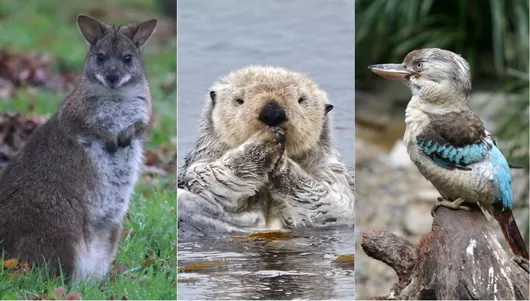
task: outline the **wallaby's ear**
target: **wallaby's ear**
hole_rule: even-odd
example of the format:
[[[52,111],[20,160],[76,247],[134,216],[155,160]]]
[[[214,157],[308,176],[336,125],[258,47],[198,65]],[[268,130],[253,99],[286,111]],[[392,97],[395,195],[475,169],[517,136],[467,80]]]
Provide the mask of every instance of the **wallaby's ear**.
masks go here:
[[[91,17],[84,15],[79,15],[77,18],[77,23],[80,31],[85,38],[90,44],[95,44],[98,39],[102,37],[106,30],[108,26]]]
[[[154,31],[157,25],[157,19],[152,19],[136,25],[134,24],[128,25],[124,28],[124,32],[135,44],[139,48],[143,46],[147,41],[150,37]]]

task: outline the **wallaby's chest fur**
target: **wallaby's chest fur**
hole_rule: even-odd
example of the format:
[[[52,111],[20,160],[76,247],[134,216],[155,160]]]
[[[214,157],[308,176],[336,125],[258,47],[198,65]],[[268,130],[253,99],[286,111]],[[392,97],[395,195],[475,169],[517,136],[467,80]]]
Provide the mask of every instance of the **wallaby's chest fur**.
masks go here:
[[[134,137],[128,147],[118,148],[116,152],[110,154],[105,147],[105,141],[79,135],[77,139],[88,159],[90,166],[95,176],[94,187],[87,195],[87,217],[89,221],[89,232],[93,234],[92,238],[82,241],[78,249],[77,274],[84,275],[83,271],[87,271],[102,275],[107,274],[107,267],[111,264],[115,250],[115,241],[119,240],[122,224],[130,202],[143,160],[143,141],[138,137]],[[149,90],[145,85],[144,89],[133,86],[122,93],[111,95],[100,95],[91,97],[92,114],[87,117],[86,122],[90,125],[97,125],[104,130],[116,135],[135,122],[141,121],[147,124],[150,118],[149,99]]]
[[[123,220],[125,214],[143,161],[143,143],[139,137],[133,138],[129,147],[119,149],[114,153],[106,152],[104,141],[79,139],[93,167],[97,180],[94,189],[91,193],[89,204],[90,214],[96,228],[106,228],[110,224]],[[87,119],[89,123],[98,124],[104,129],[117,135],[131,124],[139,120],[147,124],[150,118],[147,104],[148,96],[143,96],[149,93],[147,88],[143,91],[139,89],[133,89],[138,95],[108,95],[96,97],[92,100],[96,102],[94,114]]]
[[[84,37],[91,44],[80,81],[55,114],[32,134],[29,141],[19,155],[11,161],[0,179],[0,247],[8,256],[28,260],[32,265],[46,262],[50,270],[57,275],[61,264],[62,271],[74,281],[90,278],[100,280],[106,276],[119,246],[124,218],[130,202],[143,160],[144,140],[151,113],[150,93],[145,74],[139,48],[145,43],[156,27],[156,20],[114,28],[87,16],[78,16],[78,25]]]

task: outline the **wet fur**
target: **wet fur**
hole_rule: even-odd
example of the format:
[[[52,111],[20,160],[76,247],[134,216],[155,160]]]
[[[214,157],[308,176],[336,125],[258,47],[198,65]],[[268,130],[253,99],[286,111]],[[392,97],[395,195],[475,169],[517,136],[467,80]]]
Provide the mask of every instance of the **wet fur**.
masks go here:
[[[143,147],[151,112],[150,92],[145,76],[139,48],[154,31],[153,21],[116,28],[81,15],[78,21],[82,33],[91,45],[79,83],[55,114],[32,134],[29,141],[19,155],[12,160],[0,179],[0,246],[9,256],[28,260],[32,264],[47,263],[52,273],[58,274],[60,261],[64,273],[74,282],[88,277],[99,281],[105,277],[118,249],[123,223],[143,159]],[[94,54],[101,51],[105,51],[115,57],[124,52],[135,53],[136,64],[120,70],[122,78],[130,77],[128,81],[115,89],[108,89],[94,75],[119,65],[115,60],[112,66],[94,63]],[[109,152],[108,145],[112,145],[116,148]]]
[[[304,76],[281,68],[254,66],[238,70],[219,80],[212,88],[214,99],[208,99],[199,136],[194,150],[187,155],[179,178],[178,201],[179,223],[179,234],[193,233],[206,234],[225,232],[247,232],[259,229],[277,229],[303,227],[325,227],[334,225],[353,224],[354,214],[354,188],[353,179],[344,165],[340,156],[332,144],[327,96]],[[260,123],[257,117],[264,104],[271,99],[278,101],[287,113],[289,121],[281,128],[286,138],[284,151],[277,131]],[[244,99],[245,104],[233,103],[240,98]],[[299,103],[301,96],[306,97]]]

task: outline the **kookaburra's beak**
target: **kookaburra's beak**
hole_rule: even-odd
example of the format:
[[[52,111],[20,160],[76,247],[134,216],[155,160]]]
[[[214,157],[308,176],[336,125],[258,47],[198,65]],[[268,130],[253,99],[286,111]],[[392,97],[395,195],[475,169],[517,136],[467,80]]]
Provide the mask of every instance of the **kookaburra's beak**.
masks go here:
[[[373,72],[384,78],[392,80],[405,81],[409,80],[409,76],[414,74],[415,72],[407,69],[404,65],[400,64],[379,64],[375,65],[371,65],[367,67]]]

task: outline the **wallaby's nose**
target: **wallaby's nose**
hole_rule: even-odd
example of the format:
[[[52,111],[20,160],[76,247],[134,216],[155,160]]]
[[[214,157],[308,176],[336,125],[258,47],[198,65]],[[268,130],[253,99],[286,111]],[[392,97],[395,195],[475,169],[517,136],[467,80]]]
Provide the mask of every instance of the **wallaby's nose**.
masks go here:
[[[270,101],[263,107],[259,115],[259,120],[265,124],[269,126],[277,126],[281,124],[287,120],[286,114],[284,110],[277,101]]]
[[[105,79],[109,85],[109,86],[113,87],[114,86],[118,83],[119,77],[119,76],[118,72],[114,71],[111,71],[106,74]]]

